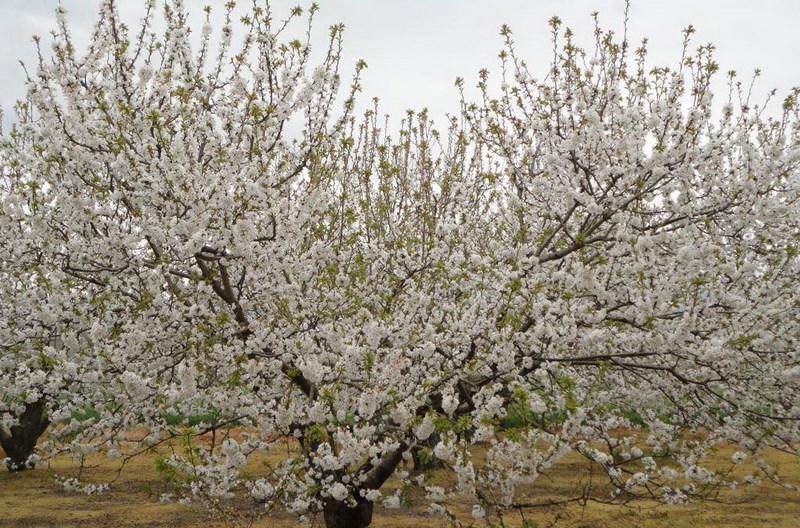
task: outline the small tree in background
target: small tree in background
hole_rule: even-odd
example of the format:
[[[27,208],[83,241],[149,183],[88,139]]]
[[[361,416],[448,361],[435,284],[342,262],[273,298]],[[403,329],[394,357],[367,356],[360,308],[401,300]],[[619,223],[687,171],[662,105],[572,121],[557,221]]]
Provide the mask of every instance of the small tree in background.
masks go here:
[[[27,199],[37,194],[40,183],[34,180],[20,181],[10,176],[19,167],[18,162],[4,159],[3,168],[0,224],[0,284],[3,300],[0,314],[0,371],[4,380],[0,389],[0,444],[7,455],[6,464],[13,471],[33,468],[32,456],[38,440],[50,424],[48,408],[69,396],[64,387],[76,373],[76,349],[71,342],[65,344],[60,337],[65,328],[72,324],[74,306],[80,306],[80,284],[70,292],[53,291],[52,283],[60,274],[59,269],[46,261],[46,253],[30,236],[36,222],[44,219],[35,200]],[[28,211],[24,216],[16,215],[20,211]]]
[[[706,451],[723,438],[756,455],[767,446],[795,452],[798,442],[798,160],[797,100],[789,96],[778,118],[766,119],[735,89],[719,120],[712,118],[709,84],[717,67],[707,46],[690,55],[687,40],[678,70],[645,67],[646,52],[597,29],[595,49],[587,54],[553,18],[554,62],[543,80],[535,79],[515,51],[508,28],[499,96],[493,96],[487,71],[479,75],[480,102],[464,102],[462,114],[439,133],[424,112],[408,115],[395,136],[379,123],[377,107],[358,122],[351,116],[357,77],[340,116],[335,116],[341,27],[334,27],[323,64],[311,69],[309,40],[281,40],[286,27],[257,3],[241,20],[241,47],[233,51],[233,6],[229,5],[218,51],[211,48],[209,24],[193,52],[182,1],[166,5],[164,35],[152,34],[153,1],[140,30],[130,32],[106,0],[86,56],[76,57],[62,9],[51,63],[42,57],[5,148],[3,245],[23,240],[26,276],[8,264],[20,292],[41,275],[33,294],[47,299],[31,321],[56,322],[61,345],[46,349],[52,373],[74,364],[69,384],[61,383],[53,439],[87,451],[102,449],[123,459],[180,436],[191,449],[158,462],[163,471],[223,515],[322,512],[328,527],[369,526],[375,501],[391,508],[404,500],[403,489],[385,496],[380,488],[393,475],[407,487],[423,487],[435,511],[458,521],[449,501],[457,493],[474,497],[473,517],[501,520],[508,511],[548,505],[525,497],[524,488],[569,453],[579,452],[607,476],[612,495],[587,487],[578,499],[620,503],[641,497],[676,503],[712,495],[727,478],[705,468]],[[413,452],[456,473],[450,489],[408,475]],[[253,457],[288,444],[290,456],[258,470],[242,470]],[[148,429],[136,449],[125,449],[120,432],[137,426]],[[191,438],[211,432],[225,437],[199,449]],[[98,413],[84,422],[65,418],[78,407]],[[635,423],[648,431],[644,445],[630,427]],[[231,423],[246,428],[236,439],[225,431]],[[24,326],[4,327],[14,343]],[[242,497],[252,499],[253,511],[242,509]]]

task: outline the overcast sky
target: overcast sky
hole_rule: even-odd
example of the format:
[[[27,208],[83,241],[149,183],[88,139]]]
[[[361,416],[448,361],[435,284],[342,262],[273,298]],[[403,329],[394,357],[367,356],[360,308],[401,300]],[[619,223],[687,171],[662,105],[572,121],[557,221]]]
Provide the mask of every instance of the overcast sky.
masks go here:
[[[407,108],[429,107],[435,116],[458,109],[458,95],[452,81],[460,75],[473,85],[480,67],[498,71],[497,52],[503,47],[498,27],[505,22],[513,28],[520,53],[533,67],[535,75],[541,77],[546,70],[549,50],[547,19],[557,14],[588,47],[592,28],[591,12],[599,11],[604,27],[621,30],[625,0],[319,0],[318,44],[324,46],[328,25],[342,21],[347,27],[345,35],[345,73],[360,58],[370,65],[364,76],[364,101],[379,95],[385,111],[397,115]],[[682,41],[681,30],[689,24],[696,26],[695,43],[714,42],[717,47],[717,57],[723,72],[732,69],[748,77],[757,66],[763,71],[755,92],[763,94],[775,87],[782,98],[792,86],[800,85],[800,0],[633,0],[629,33],[635,42],[647,35],[651,52],[650,64],[677,64]],[[24,94],[22,70],[17,61],[21,59],[32,66],[35,56],[31,36],[37,34],[46,37],[55,24],[54,10],[58,0],[0,0],[0,102],[8,115],[12,102]],[[78,45],[85,43],[94,20],[100,0],[60,0],[67,9]],[[141,0],[119,0],[123,17],[134,25],[142,11]],[[305,0],[272,0],[275,16],[287,13],[291,5],[310,5]],[[223,0],[185,0],[190,9],[198,14],[207,3],[222,11]]]

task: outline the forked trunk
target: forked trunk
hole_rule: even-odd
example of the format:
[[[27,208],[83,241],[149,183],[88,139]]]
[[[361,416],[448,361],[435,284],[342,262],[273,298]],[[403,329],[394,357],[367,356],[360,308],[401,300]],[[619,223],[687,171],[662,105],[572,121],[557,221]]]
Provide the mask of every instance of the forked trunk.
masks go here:
[[[325,524],[326,528],[363,528],[367,527],[371,524],[373,511],[373,502],[360,498],[354,507],[349,507],[345,502],[335,501],[331,501],[326,504],[323,511]]]
[[[329,499],[323,510],[325,524],[326,528],[367,528],[371,523],[374,503],[361,496],[355,492],[356,504],[350,508],[346,502]],[[362,468],[365,472],[365,477],[361,483],[362,489],[379,489],[393,473],[402,459],[409,446],[402,441],[396,448],[388,453],[376,464],[371,461],[366,462]]]
[[[28,460],[33,453],[38,439],[44,432],[50,423],[46,412],[46,401],[42,399],[30,404],[26,404],[25,410],[19,417],[19,424],[7,429],[0,427],[0,444],[8,457],[7,466],[10,471],[19,471],[34,468]]]

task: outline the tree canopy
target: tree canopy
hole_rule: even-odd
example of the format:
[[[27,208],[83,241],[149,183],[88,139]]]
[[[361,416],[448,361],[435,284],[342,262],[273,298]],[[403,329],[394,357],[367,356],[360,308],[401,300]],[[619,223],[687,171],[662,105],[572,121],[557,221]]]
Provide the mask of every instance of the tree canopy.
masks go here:
[[[0,408],[6,437],[30,406],[47,409],[45,450],[102,451],[122,459],[182,437],[192,448],[159,461],[185,494],[227,515],[323,512],[327,526],[368,526],[375,503],[398,507],[408,487],[424,488],[433,510],[458,522],[447,503],[454,493],[474,496],[473,516],[493,523],[511,510],[541,506],[518,491],[573,451],[592,461],[616,491],[605,496],[588,489],[577,499],[622,503],[643,497],[673,504],[707,496],[731,479],[707,469],[704,457],[722,439],[741,446],[731,465],[768,447],[796,453],[800,439],[799,289],[800,132],[796,91],[786,98],[776,117],[768,117],[731,75],[729,100],[715,113],[710,85],[718,69],[709,46],[691,50],[689,29],[677,69],[649,66],[646,50],[596,26],[594,47],[581,49],[557,18],[550,19],[554,45],[551,69],[538,78],[516,51],[511,30],[504,27],[499,80],[482,70],[475,102],[462,91],[462,112],[438,128],[424,112],[409,112],[395,133],[380,118],[379,106],[354,116],[361,63],[348,90],[340,97],[341,26],[333,26],[320,63],[311,62],[312,20],[317,8],[294,10],[285,22],[259,1],[237,22],[229,3],[218,47],[211,46],[212,24],[202,26],[199,46],[192,47],[186,10],[180,0],[163,5],[164,32],[154,32],[157,2],[150,0],[141,27],[130,28],[119,19],[114,0],[104,0],[87,53],[77,54],[62,6],[50,53],[42,52],[11,131],[2,138],[0,269],[4,299],[0,330]],[[441,463],[457,477],[449,488],[430,484],[407,469],[413,452]],[[299,453],[254,473],[244,466],[283,445],[296,438]],[[307,22],[306,40],[285,39],[286,27]],[[385,495],[380,488],[392,476],[406,487]],[[122,431],[147,430],[134,448]],[[762,463],[763,477],[780,480],[776,470]],[[213,432],[211,447],[191,442]]]

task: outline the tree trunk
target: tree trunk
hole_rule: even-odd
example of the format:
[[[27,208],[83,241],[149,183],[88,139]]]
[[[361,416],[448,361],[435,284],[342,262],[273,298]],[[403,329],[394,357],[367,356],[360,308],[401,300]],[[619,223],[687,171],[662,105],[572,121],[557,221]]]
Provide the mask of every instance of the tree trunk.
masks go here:
[[[50,424],[46,411],[46,402],[43,398],[33,403],[26,405],[25,410],[19,417],[19,424],[7,429],[0,427],[0,444],[8,457],[7,466],[10,471],[19,471],[33,468],[33,464],[29,463],[29,458],[33,453],[38,439]]]
[[[325,524],[326,528],[363,528],[367,527],[371,524],[373,511],[373,503],[363,498],[359,497],[355,506],[351,509],[344,501],[331,501],[325,504],[323,512]]]

